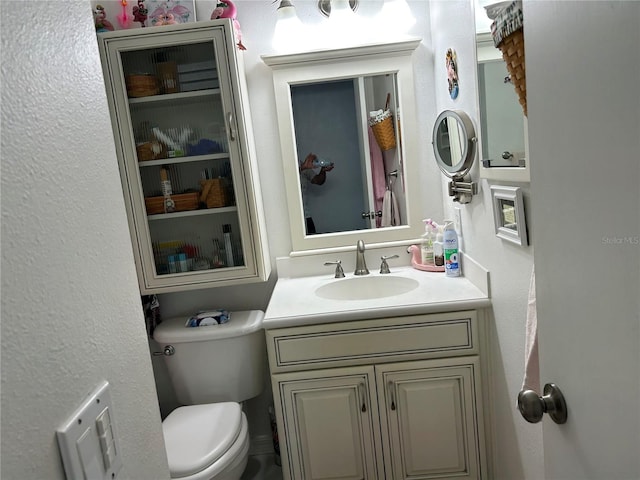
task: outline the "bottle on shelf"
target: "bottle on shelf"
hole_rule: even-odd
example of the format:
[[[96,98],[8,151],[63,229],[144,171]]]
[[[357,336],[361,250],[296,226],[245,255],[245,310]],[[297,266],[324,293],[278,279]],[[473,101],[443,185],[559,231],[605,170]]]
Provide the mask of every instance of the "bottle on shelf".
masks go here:
[[[226,266],[230,267],[235,265],[234,260],[232,243],[231,234],[231,224],[223,224],[223,233],[224,243],[226,258]]]

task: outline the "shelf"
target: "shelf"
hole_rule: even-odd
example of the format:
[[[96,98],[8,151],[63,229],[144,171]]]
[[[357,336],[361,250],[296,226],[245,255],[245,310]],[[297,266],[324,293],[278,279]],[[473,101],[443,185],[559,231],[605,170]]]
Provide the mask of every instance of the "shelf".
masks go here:
[[[220,95],[220,88],[212,89],[185,92],[181,92],[169,94],[154,95],[136,98],[129,98],[129,104],[136,104],[177,100],[181,100],[189,98],[194,98],[206,96]]]
[[[237,212],[237,206],[230,206],[228,207],[223,207],[206,209],[202,209],[168,213],[149,215],[147,217],[149,221],[172,219],[180,217],[189,217],[206,215],[227,213],[232,212]]]
[[[226,159],[230,158],[229,152],[223,152],[221,153],[203,155],[183,157],[164,158],[164,159],[153,160],[138,162],[139,168],[148,167],[171,164],[189,163],[202,161],[213,160]]]

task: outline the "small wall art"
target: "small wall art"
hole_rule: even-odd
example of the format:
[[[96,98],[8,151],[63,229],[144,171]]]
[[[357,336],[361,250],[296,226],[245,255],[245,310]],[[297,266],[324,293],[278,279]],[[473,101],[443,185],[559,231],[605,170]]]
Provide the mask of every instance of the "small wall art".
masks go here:
[[[496,235],[500,238],[522,246],[528,245],[528,239],[524,208],[523,195],[520,187],[502,186],[492,185],[491,188],[495,229]]]
[[[459,91],[458,72],[457,59],[457,55],[454,49],[449,48],[446,53],[446,66],[448,86],[448,90],[451,98],[456,99],[458,95]]]

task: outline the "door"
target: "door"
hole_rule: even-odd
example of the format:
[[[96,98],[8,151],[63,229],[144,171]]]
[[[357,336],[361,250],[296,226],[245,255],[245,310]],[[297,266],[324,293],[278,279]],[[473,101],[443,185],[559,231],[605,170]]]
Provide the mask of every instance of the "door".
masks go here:
[[[482,410],[476,392],[480,391],[478,357],[464,358],[376,365],[376,379],[378,388],[383,444],[387,477],[397,480],[416,480],[442,478],[455,479],[480,479],[479,457],[480,443],[477,412]]]
[[[374,394],[375,384],[372,367],[347,368],[274,375],[272,380],[277,383],[277,394],[282,411],[282,418],[286,418],[283,468],[286,477],[295,480],[320,480],[324,479],[361,480],[383,479],[380,454],[380,436],[377,424],[377,402]]]
[[[536,285],[542,384],[553,382],[561,388],[568,406],[568,422],[558,426],[545,415],[543,430],[546,479],[640,479],[640,302],[640,158],[640,2],[524,2],[530,152],[531,156],[531,208],[533,228],[530,233],[535,250]]]

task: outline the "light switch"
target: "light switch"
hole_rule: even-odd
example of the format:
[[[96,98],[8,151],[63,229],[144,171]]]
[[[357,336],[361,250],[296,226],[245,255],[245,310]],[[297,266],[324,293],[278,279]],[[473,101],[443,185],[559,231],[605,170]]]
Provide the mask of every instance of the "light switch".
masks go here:
[[[113,422],[113,411],[108,382],[104,381],[82,403],[76,411],[57,431],[57,437],[67,479],[72,480],[114,480],[122,466],[122,462],[117,445],[117,431]]]

